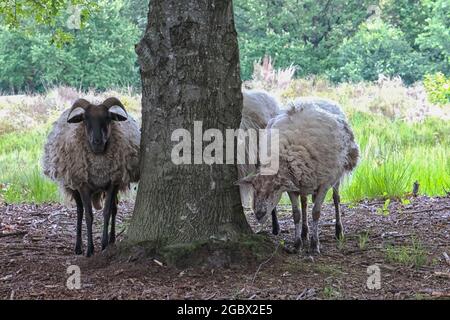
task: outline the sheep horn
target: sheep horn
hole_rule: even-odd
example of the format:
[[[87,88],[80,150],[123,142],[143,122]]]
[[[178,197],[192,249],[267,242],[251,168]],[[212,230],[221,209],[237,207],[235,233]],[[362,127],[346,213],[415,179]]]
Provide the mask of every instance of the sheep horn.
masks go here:
[[[67,121],[69,123],[77,123],[82,121],[83,119],[84,110],[86,110],[86,109],[90,104],[87,100],[83,99],[79,99],[75,101],[70,110]],[[81,110],[75,110],[77,109],[83,109]]]
[[[120,107],[126,112],[126,110],[124,106],[123,105],[120,100],[114,97],[109,97],[111,98],[107,98],[102,104],[108,108],[108,109],[116,105]]]
[[[127,119],[128,117],[127,111],[123,105],[120,100],[114,97],[110,97],[105,100],[102,104],[107,107],[107,108],[112,114],[116,116],[115,120],[119,121],[123,121]]]
[[[77,100],[76,100],[73,105],[72,104],[71,110],[73,110],[78,107],[83,108],[81,109],[85,109],[91,104],[85,99],[81,98]]]

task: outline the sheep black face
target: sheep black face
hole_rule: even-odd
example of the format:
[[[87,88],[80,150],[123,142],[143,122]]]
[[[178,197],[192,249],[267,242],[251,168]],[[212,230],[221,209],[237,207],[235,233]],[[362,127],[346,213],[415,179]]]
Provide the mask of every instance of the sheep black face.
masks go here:
[[[111,133],[111,121],[123,121],[127,120],[128,116],[124,107],[120,101],[116,98],[109,98],[99,105],[90,104],[86,99],[79,99],[74,103],[67,119],[68,123],[78,123],[83,122],[85,127],[86,138],[92,152],[96,154],[101,154],[105,152]]]

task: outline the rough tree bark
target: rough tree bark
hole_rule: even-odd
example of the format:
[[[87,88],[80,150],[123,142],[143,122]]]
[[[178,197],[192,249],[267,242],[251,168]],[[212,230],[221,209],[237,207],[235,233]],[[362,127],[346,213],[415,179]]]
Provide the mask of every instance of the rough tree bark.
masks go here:
[[[142,107],[141,178],[134,212],[128,232],[128,239],[133,242],[154,241],[166,245],[218,238],[231,238],[250,231],[242,209],[237,181],[236,165],[208,165],[204,164],[176,165],[171,161],[171,151],[176,142],[171,141],[172,132],[176,129],[184,128],[190,131],[193,137],[193,121],[202,121],[204,130],[211,128],[220,129],[225,139],[225,128],[239,129],[242,107],[242,99],[237,36],[234,25],[232,0],[152,0],[145,35],[136,48],[141,68],[142,90]]]

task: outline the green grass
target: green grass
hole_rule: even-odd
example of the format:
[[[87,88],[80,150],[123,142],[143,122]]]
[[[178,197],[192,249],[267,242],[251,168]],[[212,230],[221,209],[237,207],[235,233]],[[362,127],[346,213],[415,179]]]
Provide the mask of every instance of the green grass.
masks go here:
[[[40,161],[47,130],[42,129],[38,129],[29,132],[15,133],[11,133],[0,136],[0,199],[2,199],[7,203],[15,203],[30,202],[34,203],[53,202],[58,201],[59,198],[56,185],[52,182],[44,177],[41,172],[41,165]]]
[[[416,268],[419,268],[423,266],[427,263],[427,254],[422,245],[419,241],[413,238],[410,245],[396,247],[392,245],[388,246],[385,251],[387,260],[392,263],[398,263],[407,266],[412,266]]]
[[[365,198],[378,198],[382,197],[399,198],[412,191],[414,181],[418,181],[420,185],[420,193],[432,196],[445,195],[445,189],[450,189],[450,123],[442,120],[429,118],[422,123],[411,124],[400,120],[390,120],[381,116],[374,116],[361,113],[357,113],[350,119],[357,139],[361,148],[361,162],[353,174],[343,187],[342,194],[344,199],[348,201],[355,201]]]
[[[340,298],[341,296],[341,294],[338,289],[335,288],[329,285],[328,285],[323,288],[323,293],[322,291],[323,298],[328,300]]]
[[[400,120],[392,120],[381,115],[375,115],[362,112],[355,112],[348,114],[356,137],[361,149],[361,162],[352,175],[345,180],[341,189],[342,201],[347,202],[355,202],[363,199],[384,198],[396,198],[400,199],[412,191],[414,181],[418,181],[420,185],[420,194],[435,196],[445,195],[445,190],[450,190],[450,122],[434,118],[427,118],[423,123],[410,123]],[[48,127],[43,125],[24,132],[14,132],[0,135],[0,200],[10,203],[32,202],[37,203],[59,201],[56,185],[41,175],[40,160]],[[285,195],[281,202],[288,205],[289,201]]]
[[[369,238],[369,232],[365,231],[366,232],[361,232],[358,236],[358,246],[360,250],[365,250],[370,239]]]

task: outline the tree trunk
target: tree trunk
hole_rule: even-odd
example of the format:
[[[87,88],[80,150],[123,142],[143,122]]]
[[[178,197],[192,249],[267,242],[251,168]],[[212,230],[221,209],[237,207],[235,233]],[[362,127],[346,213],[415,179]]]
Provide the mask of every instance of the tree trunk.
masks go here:
[[[234,25],[232,0],[151,0],[147,29],[143,38],[136,48],[141,68],[142,89],[142,112],[141,177],[134,212],[128,232],[128,239],[133,242],[154,241],[166,245],[218,238],[231,238],[250,231],[240,201],[239,188],[234,184],[237,180],[237,170],[235,165],[219,164],[192,164],[175,165],[171,159],[172,148],[178,143],[170,141],[174,129],[188,129],[194,139],[193,121],[202,121],[203,131],[212,128],[222,131],[225,142],[225,129],[239,129],[242,107],[242,99],[237,36]]]

